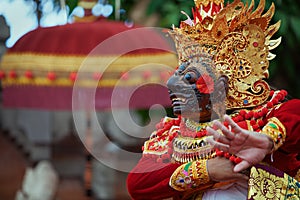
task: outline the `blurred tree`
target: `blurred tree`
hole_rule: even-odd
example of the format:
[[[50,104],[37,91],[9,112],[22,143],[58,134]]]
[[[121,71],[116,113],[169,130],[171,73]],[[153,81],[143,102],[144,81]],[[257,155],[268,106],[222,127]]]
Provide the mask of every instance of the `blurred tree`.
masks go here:
[[[78,0],[66,0],[66,5],[68,5],[69,9],[69,13],[73,13],[72,12],[77,5],[78,4]],[[62,0],[56,0],[57,2]]]
[[[292,96],[296,97],[300,97],[300,80],[298,76],[300,75],[300,59],[299,55],[300,43],[300,1],[286,0],[284,1],[280,0],[275,1],[276,10],[274,18],[274,22],[281,20],[281,27],[275,37],[282,36],[282,42],[280,46],[274,52],[278,57],[271,63],[270,70],[270,80],[273,85],[277,87],[283,87],[287,89]],[[269,3],[272,1],[268,0],[267,2]]]
[[[178,27],[180,21],[186,19],[186,17],[180,12],[182,11],[186,12],[190,17],[191,13],[191,9],[194,5],[194,1],[192,0],[187,1],[185,0],[151,0],[151,2],[150,2],[147,10],[147,14],[149,15],[154,12],[158,12],[159,13],[161,18],[160,21],[159,26],[165,27],[169,27],[173,24]]]

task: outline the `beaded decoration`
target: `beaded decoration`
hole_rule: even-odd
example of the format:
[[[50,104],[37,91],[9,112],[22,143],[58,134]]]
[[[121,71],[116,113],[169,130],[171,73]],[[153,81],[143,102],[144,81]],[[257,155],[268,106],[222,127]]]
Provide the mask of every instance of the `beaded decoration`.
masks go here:
[[[210,159],[216,156],[223,156],[231,160],[232,162],[237,163],[241,162],[241,159],[231,154],[212,148],[206,141],[207,136],[206,127],[211,126],[211,122],[203,123],[197,123],[189,119],[182,119],[181,117],[173,119],[166,116],[156,127],[157,131],[153,132],[149,140],[144,143],[143,150],[143,156],[154,159],[158,162],[169,162],[172,160],[178,163],[185,163],[200,160]],[[275,150],[281,146],[286,136],[286,133],[283,125],[279,121],[272,117],[269,121],[265,120],[269,112],[281,105],[284,100],[287,93],[284,89],[279,91],[270,91],[270,101],[252,110],[243,109],[231,114],[231,118],[242,128],[268,135],[273,139]],[[224,122],[224,126],[228,127],[228,123]]]
[[[207,143],[205,139],[208,137],[198,138],[193,138],[178,136],[178,137],[174,138],[173,147],[173,152],[172,157],[175,162],[182,163],[191,162],[197,160],[209,159],[214,157],[217,155],[216,154],[212,146]]]

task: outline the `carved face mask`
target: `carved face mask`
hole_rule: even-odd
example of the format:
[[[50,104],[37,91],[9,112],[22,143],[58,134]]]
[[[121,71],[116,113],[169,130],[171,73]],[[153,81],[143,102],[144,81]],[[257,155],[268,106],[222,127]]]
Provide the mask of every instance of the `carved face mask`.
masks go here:
[[[169,90],[170,98],[172,102],[173,111],[175,115],[180,115],[185,118],[189,118],[198,121],[203,121],[207,120],[211,118],[212,110],[211,99],[210,101],[211,94],[214,90],[214,79],[206,72],[207,67],[207,63],[199,62],[183,62],[169,79],[167,85]]]

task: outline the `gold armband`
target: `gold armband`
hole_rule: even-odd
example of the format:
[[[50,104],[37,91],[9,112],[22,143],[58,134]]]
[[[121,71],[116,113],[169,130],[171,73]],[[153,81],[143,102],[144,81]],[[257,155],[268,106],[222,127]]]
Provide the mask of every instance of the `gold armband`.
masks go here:
[[[195,161],[184,164],[183,164],[175,170],[171,176],[169,183],[170,186],[174,189],[178,191],[185,191],[191,189],[196,188],[200,185],[208,183],[210,180],[207,169],[206,164],[207,166],[207,160],[198,160],[200,161]]]
[[[266,135],[270,137],[273,141],[274,142],[273,151],[277,150],[283,143],[285,141],[286,135],[286,130],[284,126],[276,117],[269,118],[267,123],[263,128],[261,132],[261,133]]]

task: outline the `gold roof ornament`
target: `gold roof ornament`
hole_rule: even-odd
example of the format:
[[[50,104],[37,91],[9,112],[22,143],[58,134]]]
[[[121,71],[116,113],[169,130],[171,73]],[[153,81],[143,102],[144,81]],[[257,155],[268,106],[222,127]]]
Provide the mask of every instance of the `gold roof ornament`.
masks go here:
[[[179,28],[175,27],[169,32],[173,38],[177,51],[179,60],[179,64],[188,60],[198,58],[206,54],[211,55],[214,62],[215,72],[219,75],[226,75],[229,79],[229,88],[226,101],[226,109],[255,107],[265,102],[269,96],[270,88],[268,84],[265,80],[269,77],[268,69],[270,61],[276,56],[269,51],[279,46],[281,39],[271,40],[271,37],[276,33],[280,26],[280,21],[272,25],[269,24],[275,11],[275,7],[273,3],[267,12],[263,13],[265,5],[265,0],[261,0],[255,10],[253,0],[249,6],[238,0],[236,0],[232,3],[224,6],[221,0],[195,0],[195,9],[193,9],[193,20],[188,16],[188,20],[182,21]]]

